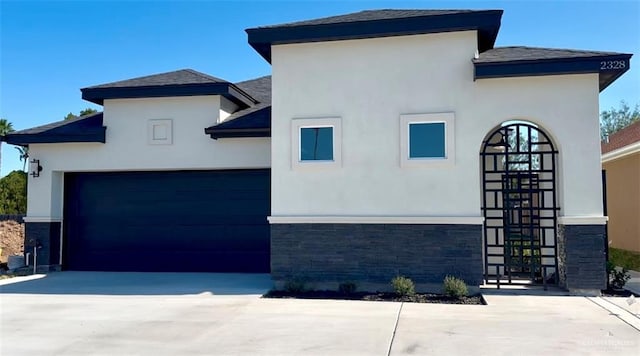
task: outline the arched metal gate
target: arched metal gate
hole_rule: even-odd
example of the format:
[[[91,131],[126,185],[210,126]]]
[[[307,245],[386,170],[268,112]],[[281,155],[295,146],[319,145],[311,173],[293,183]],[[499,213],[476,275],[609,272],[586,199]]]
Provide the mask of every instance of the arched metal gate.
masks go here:
[[[557,237],[557,203],[556,185],[557,151],[548,135],[535,125],[522,122],[510,122],[503,125],[487,136],[481,149],[484,226],[484,276],[486,284],[505,283],[531,283],[542,284],[558,282]]]

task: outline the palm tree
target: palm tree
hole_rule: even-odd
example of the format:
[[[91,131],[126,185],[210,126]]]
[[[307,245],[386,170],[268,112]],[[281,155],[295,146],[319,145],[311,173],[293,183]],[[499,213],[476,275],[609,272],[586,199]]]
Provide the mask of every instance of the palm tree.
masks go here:
[[[29,147],[27,146],[15,146],[14,148],[18,150],[19,152],[19,158],[23,163],[23,171],[27,170],[26,169],[26,164],[29,157]]]
[[[5,119],[0,119],[0,136],[4,136],[14,131],[12,123]],[[0,139],[0,168],[1,166],[1,154],[2,142]]]

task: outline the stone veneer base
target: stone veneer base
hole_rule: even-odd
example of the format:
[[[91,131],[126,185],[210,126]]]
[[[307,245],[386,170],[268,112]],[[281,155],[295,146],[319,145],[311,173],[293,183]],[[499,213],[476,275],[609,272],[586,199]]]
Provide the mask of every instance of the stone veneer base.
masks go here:
[[[482,225],[434,224],[315,224],[271,224],[271,274],[278,288],[283,282],[293,278],[303,278],[312,283],[337,286],[337,283],[352,281],[359,284],[388,285],[391,279],[399,275],[411,278],[417,285],[432,286],[440,286],[446,274],[462,278],[470,287],[482,284],[483,267],[482,260]]]
[[[34,240],[42,246],[37,251],[37,263],[39,266],[58,265],[60,264],[61,224],[60,222],[25,222],[25,256],[27,252],[33,255],[33,244]],[[32,255],[29,262],[31,264],[33,259]]]
[[[558,233],[558,259],[560,286],[578,294],[592,294],[607,287],[605,244],[605,225],[560,225]]]

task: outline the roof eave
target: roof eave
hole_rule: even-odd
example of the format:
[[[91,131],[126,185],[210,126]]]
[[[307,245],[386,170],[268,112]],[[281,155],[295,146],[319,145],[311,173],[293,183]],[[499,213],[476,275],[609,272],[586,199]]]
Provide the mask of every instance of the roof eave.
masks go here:
[[[233,114],[226,120],[222,122],[204,129],[205,134],[209,134],[210,135],[217,132],[228,132],[246,130],[270,130],[271,126],[271,106],[269,105],[256,109],[257,108],[247,109],[250,112],[243,112],[241,111]]]
[[[474,80],[479,79],[532,76],[574,74],[599,73],[601,80],[599,84],[599,91],[603,90],[629,69],[631,54],[614,54],[598,56],[567,58],[528,60],[501,61],[491,62],[480,62],[474,61]],[[614,69],[601,69],[603,61],[624,61],[624,68]]]
[[[256,105],[259,101],[238,87],[234,84],[229,84],[227,88],[227,92],[228,96],[232,97],[241,102],[247,107]],[[226,98],[230,99],[229,97]]]
[[[622,147],[602,154],[601,159],[602,163],[606,163],[615,160],[626,157],[632,154],[640,153],[640,141],[635,142]]]
[[[628,65],[625,70],[613,73],[612,75],[604,76],[601,72],[599,77],[600,79],[599,88],[600,92],[604,91],[604,90],[621,76],[629,70]]]
[[[236,129],[224,129],[206,128],[205,133],[210,135],[211,138],[216,140],[222,138],[252,138],[267,137],[271,137],[271,128],[258,128]]]
[[[257,100],[231,83],[208,83],[206,84],[159,85],[154,86],[118,87],[90,87],[81,89],[83,99],[99,105],[104,105],[104,100],[115,99],[150,98],[179,96],[219,95],[223,96],[235,103],[241,107],[249,107],[256,104]]]
[[[25,146],[38,143],[57,143],[80,142],[87,142],[106,143],[106,128],[103,124],[103,112],[98,113],[91,114],[72,120],[65,120],[55,123],[12,133],[1,138],[4,141],[10,144]]]
[[[24,146],[31,144],[58,143],[106,143],[106,126],[81,133],[50,133],[26,134],[16,134],[14,135],[10,134],[3,137],[2,140],[10,144]]]
[[[271,64],[271,45],[358,39],[411,35],[472,30],[478,30],[478,44],[480,53],[494,46],[501,21],[503,10],[488,10],[465,13],[430,15],[389,19],[326,24],[274,27],[246,29],[249,44],[266,60]]]

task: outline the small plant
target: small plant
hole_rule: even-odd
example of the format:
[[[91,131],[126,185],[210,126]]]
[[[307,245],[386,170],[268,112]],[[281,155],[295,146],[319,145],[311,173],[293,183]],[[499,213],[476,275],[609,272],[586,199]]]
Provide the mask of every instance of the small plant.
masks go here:
[[[609,279],[610,286],[615,289],[622,289],[631,277],[627,269],[625,268],[617,269],[615,265],[612,262],[608,261],[606,266]]]
[[[355,292],[357,288],[357,286],[355,282],[348,281],[339,284],[339,292],[343,294],[351,294]]]
[[[464,297],[468,296],[468,289],[466,283],[461,279],[451,276],[446,276],[443,283],[443,290],[445,295],[458,298]]]
[[[416,294],[415,290],[415,286],[412,280],[408,278],[402,276],[398,276],[392,279],[391,283],[395,292],[399,296],[412,296]]]
[[[289,293],[295,294],[299,294],[304,292],[308,290],[307,285],[307,281],[305,278],[299,277],[294,277],[292,278],[287,280],[284,285],[284,290]]]

